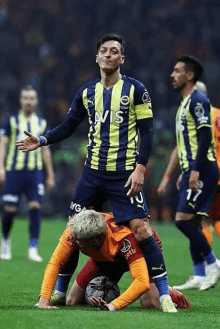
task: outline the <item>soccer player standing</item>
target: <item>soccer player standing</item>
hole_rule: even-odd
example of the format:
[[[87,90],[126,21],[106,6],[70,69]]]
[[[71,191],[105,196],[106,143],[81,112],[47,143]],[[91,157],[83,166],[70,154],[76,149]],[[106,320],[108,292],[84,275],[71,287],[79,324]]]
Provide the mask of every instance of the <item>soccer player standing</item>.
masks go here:
[[[38,104],[38,99],[37,92],[29,85],[21,90],[20,95],[20,105],[21,107],[19,112],[11,115],[5,120],[1,128],[0,133],[1,137],[0,142],[0,183],[5,184],[2,199],[3,203],[2,226],[1,253],[0,258],[6,260],[11,260],[11,245],[9,236],[13,223],[13,219],[18,209],[19,200],[22,193],[25,193],[28,201],[28,206],[30,221],[29,229],[30,237],[30,242],[28,252],[28,258],[33,261],[41,262],[42,258],[38,253],[38,242],[40,230],[40,217],[41,199],[44,194],[43,173],[43,162],[47,173],[46,185],[49,189],[54,187],[54,175],[51,157],[51,153],[49,147],[44,147],[28,154],[18,152],[14,142],[24,136],[23,131],[27,130],[38,136],[46,132],[47,125],[46,120],[35,113],[36,108]]]
[[[181,286],[174,286],[178,289],[195,289],[206,290],[213,286],[217,282],[219,275],[219,270],[215,256],[202,231],[200,223],[203,218],[207,218],[212,204],[216,189],[219,173],[214,154],[214,143],[212,129],[211,104],[205,93],[201,93],[197,90],[196,83],[200,78],[203,72],[203,68],[199,61],[189,56],[182,56],[178,60],[171,75],[172,82],[174,90],[178,90],[183,98],[176,115],[176,135],[177,145],[172,154],[163,179],[158,189],[159,195],[162,195],[166,189],[167,182],[177,164],[178,157],[182,174],[177,184],[179,189],[179,201],[175,220],[177,228],[189,239],[191,256],[194,264],[194,277]],[[208,264],[205,271],[205,261]]]
[[[96,62],[100,69],[101,78],[90,82],[81,87],[74,98],[66,119],[62,124],[38,139],[32,134],[25,132],[29,137],[15,144],[24,152],[34,150],[43,145],[51,144],[62,140],[70,136],[88,114],[90,124],[88,152],[83,171],[75,192],[75,195],[70,207],[71,215],[93,205],[95,198],[100,195],[109,200],[116,223],[125,223],[129,224],[139,243],[149,268],[149,272],[157,286],[160,295],[161,303],[170,303],[171,312],[174,306],[169,295],[166,270],[162,254],[152,234],[149,223],[147,206],[141,189],[144,181],[144,174],[152,146],[153,137],[152,130],[152,113],[150,97],[145,87],[137,80],[120,74],[120,67],[124,62],[124,39],[119,35],[111,33],[104,36],[97,44]],[[137,146],[140,132],[141,140],[138,155]]]

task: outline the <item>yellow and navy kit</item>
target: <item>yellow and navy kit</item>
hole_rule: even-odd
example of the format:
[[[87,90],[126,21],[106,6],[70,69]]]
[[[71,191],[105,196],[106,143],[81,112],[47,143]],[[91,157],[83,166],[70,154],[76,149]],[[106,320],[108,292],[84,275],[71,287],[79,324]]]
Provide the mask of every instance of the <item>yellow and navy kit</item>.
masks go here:
[[[196,159],[198,147],[198,132],[200,128],[205,127],[210,127],[212,130],[212,107],[209,100],[205,94],[201,93],[196,89],[193,93],[183,99],[177,112],[176,119],[176,132],[177,146],[180,165],[182,171],[186,171],[191,169],[194,160]],[[206,156],[206,162],[215,162],[214,149],[214,139],[212,133],[212,137]]]
[[[27,138],[23,131],[25,130],[35,135],[39,136],[45,133],[47,128],[47,124],[46,120],[34,113],[29,117],[27,119],[21,111],[17,114],[13,114],[8,117],[4,122],[0,130],[0,136],[5,136],[9,138],[8,152],[6,158],[6,171],[18,171],[29,170],[27,171],[41,170],[43,169],[42,154],[42,149],[40,148],[34,151],[24,153],[18,150],[15,144],[16,140]]]
[[[80,88],[73,101],[68,116],[79,123],[88,115],[89,117],[90,130],[88,135],[89,139],[87,150],[86,166],[96,170],[118,171],[119,170],[133,170],[138,157],[138,121],[144,119],[152,118],[153,117],[150,97],[144,85],[132,78],[122,75],[121,79],[110,89],[105,89],[99,80],[95,80],[86,84]]]

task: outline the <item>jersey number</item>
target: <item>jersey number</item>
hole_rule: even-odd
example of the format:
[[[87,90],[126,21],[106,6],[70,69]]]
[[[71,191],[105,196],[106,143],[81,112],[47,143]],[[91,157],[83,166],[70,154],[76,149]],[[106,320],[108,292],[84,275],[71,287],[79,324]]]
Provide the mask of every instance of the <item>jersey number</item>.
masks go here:
[[[194,203],[195,202],[200,194],[202,193],[202,189],[197,189],[197,192],[193,198]],[[187,189],[187,200],[190,200],[192,193],[192,189]]]

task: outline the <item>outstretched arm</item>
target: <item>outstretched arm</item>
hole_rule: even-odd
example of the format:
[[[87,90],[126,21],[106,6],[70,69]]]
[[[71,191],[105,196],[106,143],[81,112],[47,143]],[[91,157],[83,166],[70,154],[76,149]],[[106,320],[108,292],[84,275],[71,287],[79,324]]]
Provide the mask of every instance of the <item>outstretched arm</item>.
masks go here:
[[[41,146],[46,146],[46,145],[55,143],[67,138],[72,134],[80,123],[80,121],[78,121],[69,116],[67,116],[67,117],[63,123],[47,133],[43,136],[38,137],[34,135],[29,132],[25,131],[24,132],[28,137],[27,139],[16,141],[16,146],[18,146],[18,149],[24,152],[31,151],[32,151],[36,149]]]
[[[165,195],[167,191],[167,187],[170,180],[171,176],[177,167],[178,165],[178,156],[177,147],[175,147],[170,157],[169,162],[168,164],[162,180],[158,188],[157,192],[160,197]]]

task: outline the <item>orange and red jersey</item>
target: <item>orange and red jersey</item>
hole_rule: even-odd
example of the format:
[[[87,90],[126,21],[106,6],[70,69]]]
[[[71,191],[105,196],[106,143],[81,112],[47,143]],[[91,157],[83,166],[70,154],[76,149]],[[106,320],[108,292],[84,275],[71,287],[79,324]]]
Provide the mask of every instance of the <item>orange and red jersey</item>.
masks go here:
[[[111,214],[102,214],[105,218],[107,223],[106,236],[103,246],[98,251],[93,248],[85,248],[81,249],[81,252],[89,256],[94,260],[99,262],[114,262],[119,258],[123,258],[127,262],[133,281],[125,292],[112,302],[116,307],[118,309],[122,308],[133,302],[149,289],[149,278],[145,260],[137,242],[130,228],[122,226],[115,225],[113,218]],[[42,298],[46,298],[50,299],[59,271],[67,261],[71,255],[78,247],[73,241],[71,233],[67,228],[60,238],[59,243],[54,252],[46,268],[40,294]]]
[[[213,109],[212,117],[212,121],[213,131],[215,147],[215,155],[219,169],[220,167],[220,109],[216,108]],[[220,185],[220,179],[218,182],[218,185]]]

